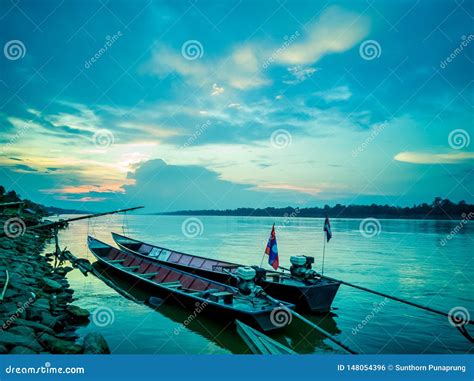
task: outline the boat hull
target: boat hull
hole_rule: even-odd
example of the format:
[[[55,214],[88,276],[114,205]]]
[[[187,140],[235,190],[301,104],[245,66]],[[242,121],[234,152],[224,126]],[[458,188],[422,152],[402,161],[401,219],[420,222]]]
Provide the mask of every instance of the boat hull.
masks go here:
[[[289,303],[295,304],[296,308],[301,311],[321,314],[329,312],[340,285],[338,281],[320,280],[315,283],[306,285],[302,281],[300,285],[290,285],[276,282],[264,281],[257,283],[260,286],[271,296],[277,299],[285,301]],[[120,242],[120,235],[113,233],[113,237],[118,246],[125,251],[144,257],[165,265],[225,284],[233,285],[233,277],[225,273],[187,266],[177,263],[167,261],[163,261],[158,258],[151,258],[147,255],[141,253],[130,249]]]
[[[133,280],[136,286],[144,290],[152,296],[158,296],[165,302],[174,304],[191,310],[192,316],[197,316],[201,313],[212,317],[217,320],[227,322],[231,322],[238,319],[254,327],[268,332],[282,327],[275,323],[272,313],[277,308],[283,308],[275,306],[274,308],[267,307],[261,310],[252,311],[244,310],[223,304],[212,302],[207,299],[175,289],[168,288],[141,277],[134,273],[122,268],[117,267],[101,257],[91,250],[94,255],[98,260],[100,265],[109,272],[109,275],[129,280]],[[288,305],[289,309],[295,306]]]

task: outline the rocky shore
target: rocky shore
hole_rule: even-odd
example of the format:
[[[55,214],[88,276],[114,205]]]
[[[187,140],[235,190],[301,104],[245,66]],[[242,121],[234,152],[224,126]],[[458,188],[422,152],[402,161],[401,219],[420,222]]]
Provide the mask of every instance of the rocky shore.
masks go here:
[[[9,280],[0,304],[0,354],[31,354],[42,353],[65,354],[96,354],[111,353],[104,338],[98,333],[90,333],[83,337],[79,337],[76,332],[78,327],[89,323],[89,311],[74,305],[74,292],[67,281],[66,274],[73,269],[67,266],[54,268],[52,264],[54,259],[52,254],[43,254],[45,244],[51,237],[49,232],[41,231],[31,231],[27,230],[15,237],[0,237],[0,299],[9,274]],[[0,228],[5,226],[6,218],[0,216]]]

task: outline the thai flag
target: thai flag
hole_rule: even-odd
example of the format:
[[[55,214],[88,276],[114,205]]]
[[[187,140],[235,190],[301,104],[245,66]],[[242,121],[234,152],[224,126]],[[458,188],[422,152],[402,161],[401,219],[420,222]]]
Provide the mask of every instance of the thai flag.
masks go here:
[[[278,249],[277,244],[275,231],[274,224],[273,225],[269,239],[265,250],[265,254],[269,255],[269,258],[268,263],[276,270],[278,269],[279,265]]]
[[[325,221],[324,225],[324,229],[323,229],[326,234],[326,237],[328,243],[332,237],[332,233],[330,223],[328,216],[327,215]]]

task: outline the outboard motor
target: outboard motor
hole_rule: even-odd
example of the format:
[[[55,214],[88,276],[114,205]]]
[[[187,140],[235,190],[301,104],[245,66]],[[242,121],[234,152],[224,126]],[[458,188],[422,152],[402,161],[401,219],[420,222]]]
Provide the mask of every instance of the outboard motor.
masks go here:
[[[294,256],[290,257],[290,261],[292,265],[290,269],[291,274],[296,278],[307,280],[312,279],[318,274],[312,269],[312,265],[314,262],[314,257],[310,257],[301,255],[299,256]]]
[[[256,271],[255,282],[257,284],[261,284],[261,282],[265,280],[267,272],[265,269],[257,266],[252,266],[252,268]]]
[[[236,279],[236,286],[243,295],[249,295],[255,292],[257,292],[260,287],[256,287],[255,280],[257,273],[255,269],[251,267],[238,267],[236,271],[232,274]]]

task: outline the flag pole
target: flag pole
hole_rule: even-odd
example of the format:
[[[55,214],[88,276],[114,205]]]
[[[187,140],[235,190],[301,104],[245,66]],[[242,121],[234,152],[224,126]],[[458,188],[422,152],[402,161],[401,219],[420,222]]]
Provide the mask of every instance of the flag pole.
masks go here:
[[[326,239],[324,231],[323,234],[323,253],[322,266],[321,275],[325,274],[324,273],[324,269],[325,255],[325,249]]]
[[[265,250],[267,249],[265,249],[263,254],[262,257],[260,267],[264,266],[263,265],[263,261],[265,257],[266,253]],[[273,223],[272,230],[273,230],[275,223]]]

